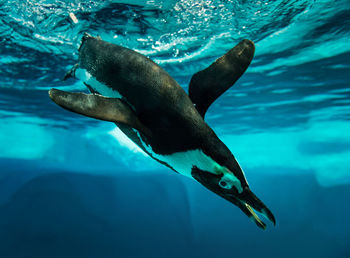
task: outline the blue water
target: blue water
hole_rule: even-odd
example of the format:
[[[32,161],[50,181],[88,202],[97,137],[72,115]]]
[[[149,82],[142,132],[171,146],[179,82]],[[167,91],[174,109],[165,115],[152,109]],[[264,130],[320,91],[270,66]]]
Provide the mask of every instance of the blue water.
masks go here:
[[[350,179],[350,0],[333,1],[329,0],[259,1],[251,0],[185,1],[134,0],[126,1],[8,1],[0,0],[0,258],[25,257],[235,257],[350,257],[350,223],[349,216]],[[192,74],[205,68],[245,37],[256,43],[256,57],[242,78],[210,107],[205,119],[232,151],[244,170],[251,187],[273,212],[277,220],[276,228],[269,224],[266,232],[259,229],[236,207],[208,191],[195,181],[176,174],[147,157],[123,137],[113,124],[82,117],[59,108],[48,98],[47,91],[53,87],[65,90],[84,91],[86,86],[76,80],[60,81],[64,74],[77,60],[77,48],[84,32],[100,36],[105,40],[133,49],[151,58],[171,74],[186,90]]]

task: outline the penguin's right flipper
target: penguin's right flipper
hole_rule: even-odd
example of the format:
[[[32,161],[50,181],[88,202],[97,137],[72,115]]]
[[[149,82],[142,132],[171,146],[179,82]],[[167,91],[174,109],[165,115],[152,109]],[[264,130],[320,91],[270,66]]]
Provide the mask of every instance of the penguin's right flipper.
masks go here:
[[[244,39],[232,49],[213,63],[207,68],[193,75],[189,87],[189,96],[196,107],[198,112],[204,117],[207,110],[212,103],[235,83],[247,69],[253,58],[255,50],[254,42]]]
[[[67,92],[55,89],[50,89],[49,94],[50,98],[57,104],[62,107],[70,111],[90,117],[95,118],[101,120],[119,123],[127,125],[138,130],[144,134],[149,135],[149,131],[142,123],[138,118],[134,111],[126,104],[121,99],[115,98],[110,98],[102,96],[103,95],[93,94],[77,93]]]

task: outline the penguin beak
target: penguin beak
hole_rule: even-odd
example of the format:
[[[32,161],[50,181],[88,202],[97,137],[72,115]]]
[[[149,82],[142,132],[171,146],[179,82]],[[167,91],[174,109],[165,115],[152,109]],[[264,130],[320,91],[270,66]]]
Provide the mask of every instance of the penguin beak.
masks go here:
[[[218,174],[214,174],[206,171],[201,170],[196,167],[192,168],[192,177],[197,181],[210,190],[235,205],[239,208],[260,228],[265,229],[266,225],[258,216],[255,212],[256,211],[260,213],[269,220],[275,225],[276,223],[274,216],[272,213],[261,200],[257,198],[247,185],[240,194],[237,190],[233,187],[229,189],[222,188],[219,184],[220,180],[223,175]]]

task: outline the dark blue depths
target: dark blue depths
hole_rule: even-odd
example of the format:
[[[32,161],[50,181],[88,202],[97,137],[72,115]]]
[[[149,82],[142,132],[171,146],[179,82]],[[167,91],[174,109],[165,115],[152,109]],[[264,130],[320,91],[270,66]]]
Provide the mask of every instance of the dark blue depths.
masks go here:
[[[1,197],[0,219],[1,257],[243,257],[349,257],[350,224],[348,218],[350,209],[345,200],[350,194],[350,188],[346,186],[323,188],[310,176],[272,176],[256,177],[251,182],[259,194],[268,201],[278,220],[276,228],[270,227],[263,232],[247,219],[239,210],[194,182],[174,174],[160,172],[159,174],[136,176],[126,171],[121,175],[97,175],[55,170],[46,171],[39,166],[30,162],[25,163],[13,160],[1,160],[1,170],[6,171],[1,178]]]

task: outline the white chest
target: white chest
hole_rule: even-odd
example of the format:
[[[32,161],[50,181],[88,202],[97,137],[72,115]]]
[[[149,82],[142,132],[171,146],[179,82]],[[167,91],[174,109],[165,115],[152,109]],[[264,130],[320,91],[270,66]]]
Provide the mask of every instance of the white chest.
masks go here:
[[[100,82],[94,77],[85,69],[77,68],[75,72],[75,76],[79,79],[87,84],[94,90],[98,92],[102,95],[107,97],[116,98],[120,98],[122,97],[119,92],[106,85],[105,84]]]

